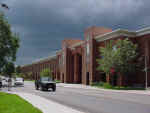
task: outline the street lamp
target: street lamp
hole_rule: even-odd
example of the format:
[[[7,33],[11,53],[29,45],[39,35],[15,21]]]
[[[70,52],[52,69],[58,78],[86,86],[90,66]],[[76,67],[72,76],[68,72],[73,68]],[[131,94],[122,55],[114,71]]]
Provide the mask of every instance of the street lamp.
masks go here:
[[[6,4],[2,3],[1,2],[1,7],[5,8],[5,9],[9,10],[9,8]]]
[[[145,54],[145,74],[146,72],[145,79],[145,88],[146,90],[148,85],[147,84],[147,74],[148,76],[147,69],[148,69],[147,66],[147,56]]]

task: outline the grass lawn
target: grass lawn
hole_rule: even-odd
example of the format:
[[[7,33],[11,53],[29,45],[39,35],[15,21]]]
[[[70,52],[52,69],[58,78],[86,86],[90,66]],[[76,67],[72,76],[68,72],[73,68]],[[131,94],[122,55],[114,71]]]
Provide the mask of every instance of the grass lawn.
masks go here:
[[[1,92],[0,93],[0,113],[43,113],[38,109],[36,108],[26,101],[20,97],[14,94],[9,94]]]
[[[61,83],[61,81],[59,80],[55,80],[56,83]]]
[[[26,79],[23,81],[30,81],[35,82],[35,80]]]

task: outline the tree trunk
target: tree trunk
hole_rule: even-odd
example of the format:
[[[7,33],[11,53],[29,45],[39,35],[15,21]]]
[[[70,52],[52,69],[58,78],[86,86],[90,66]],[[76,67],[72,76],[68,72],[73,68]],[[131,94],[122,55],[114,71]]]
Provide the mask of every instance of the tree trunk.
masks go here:
[[[110,74],[106,74],[106,82],[109,83],[110,83]]]

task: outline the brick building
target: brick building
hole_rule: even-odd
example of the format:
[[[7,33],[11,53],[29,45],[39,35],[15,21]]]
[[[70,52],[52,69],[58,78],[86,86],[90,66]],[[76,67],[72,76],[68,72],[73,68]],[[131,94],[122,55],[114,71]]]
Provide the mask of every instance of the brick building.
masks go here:
[[[136,31],[131,31],[120,29],[119,29],[112,31],[112,29],[100,27],[97,27],[93,26],[85,30],[84,35],[84,39],[82,40],[70,39],[66,39],[62,41],[62,48],[60,51],[56,52],[55,56],[49,57],[45,59],[43,59],[28,65],[22,66],[22,71],[23,73],[27,73],[32,72],[32,77],[35,78],[39,76],[39,72],[43,69],[45,68],[49,68],[53,70],[53,74],[54,78],[66,83],[76,83],[89,84],[93,82],[102,81],[107,81],[107,82],[111,81],[111,76],[105,76],[105,73],[100,72],[96,70],[96,69],[98,65],[96,61],[97,58],[100,58],[99,48],[105,46],[105,42],[112,40],[123,39],[128,38],[132,41],[138,45],[140,52],[140,56],[146,56],[147,65],[149,68],[150,64],[150,28],[140,29],[142,30]],[[141,71],[134,75],[133,75],[128,78],[120,77],[116,78],[115,83],[116,81],[116,85],[126,85],[143,84],[144,86],[145,80],[145,72]],[[147,82],[148,80],[148,85],[150,85],[150,73],[148,70],[148,75]]]
[[[35,61],[31,64],[26,65],[22,66],[21,65],[21,70],[23,74],[25,74],[26,77],[24,78],[32,79],[36,79],[40,76],[40,72],[44,69],[48,69],[47,68],[51,70],[52,70],[53,78],[56,78],[57,66],[57,64],[56,55],[52,56],[42,59],[37,60],[39,61]]]

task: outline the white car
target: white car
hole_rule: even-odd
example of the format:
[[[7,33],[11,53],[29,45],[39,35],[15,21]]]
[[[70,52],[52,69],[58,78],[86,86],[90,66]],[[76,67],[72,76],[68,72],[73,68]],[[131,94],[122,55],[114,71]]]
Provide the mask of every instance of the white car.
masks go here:
[[[14,83],[17,87],[17,85],[22,85],[20,86],[24,85],[24,79],[22,78],[16,78]]]
[[[2,85],[3,87],[7,87],[8,85],[8,79],[9,78],[6,77],[2,78]]]
[[[11,82],[12,80],[11,86],[15,86],[15,79],[13,78],[11,78]]]
[[[2,85],[3,87],[7,87],[8,85],[8,79],[10,78],[6,77],[2,77],[1,80],[2,78]],[[13,78],[11,78],[11,85],[12,87],[15,86],[15,79]]]

